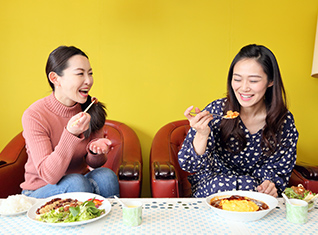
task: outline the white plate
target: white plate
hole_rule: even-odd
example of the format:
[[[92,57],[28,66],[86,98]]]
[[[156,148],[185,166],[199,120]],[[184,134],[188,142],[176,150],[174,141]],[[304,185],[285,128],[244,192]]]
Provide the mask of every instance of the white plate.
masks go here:
[[[206,202],[209,207],[216,213],[223,218],[235,221],[243,222],[254,221],[260,219],[266,215],[278,205],[278,200],[274,197],[267,194],[257,192],[247,191],[224,191],[226,192],[222,192],[211,195],[210,196],[206,198]],[[228,211],[214,207],[210,205],[210,201],[213,197],[217,196],[221,196],[222,195],[232,195],[247,196],[247,197],[261,201],[267,204],[269,208],[270,209],[253,212],[242,212]]]
[[[81,192],[71,192],[73,193],[68,193],[56,195],[45,199],[35,204],[29,209],[27,214],[28,218],[34,222],[41,224],[45,224],[55,226],[72,226],[85,224],[93,222],[102,218],[106,216],[111,210],[111,205],[107,199],[99,195],[91,193]],[[98,217],[88,220],[75,222],[63,223],[50,223],[39,221],[35,219],[37,209],[39,208],[47,202],[53,199],[56,198],[66,199],[67,198],[76,199],[83,202],[91,198],[100,199],[98,200],[103,200],[103,202],[99,209],[105,209],[105,213],[102,215]]]
[[[20,212],[10,213],[1,213],[0,211],[0,215],[3,216],[14,216],[26,213],[28,210],[29,209],[21,211]],[[28,197],[28,199],[31,203],[33,206],[37,201],[38,199],[30,197]],[[0,207],[2,203],[2,202],[7,199],[0,199]]]

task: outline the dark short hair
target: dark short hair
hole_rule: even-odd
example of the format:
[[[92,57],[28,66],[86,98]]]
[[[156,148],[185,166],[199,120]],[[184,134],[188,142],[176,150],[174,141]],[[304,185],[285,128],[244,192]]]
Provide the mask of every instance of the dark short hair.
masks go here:
[[[60,76],[62,76],[64,71],[69,65],[68,66],[68,61],[72,56],[76,55],[80,55],[85,56],[88,60],[88,56],[81,50],[73,46],[59,46],[59,47],[52,51],[49,56],[46,65],[46,73],[48,81],[53,91],[54,91],[54,84],[50,81],[49,76],[50,72],[54,72]]]

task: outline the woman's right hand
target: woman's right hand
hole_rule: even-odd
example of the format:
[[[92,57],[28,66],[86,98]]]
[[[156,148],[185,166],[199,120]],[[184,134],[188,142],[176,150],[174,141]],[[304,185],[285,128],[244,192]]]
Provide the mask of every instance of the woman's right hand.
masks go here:
[[[79,136],[89,128],[89,125],[91,117],[88,113],[80,112],[72,117],[69,121],[66,128],[72,134],[76,136]]]
[[[193,106],[189,106],[184,113],[185,117],[189,120],[190,126],[196,130],[199,135],[206,137],[208,137],[211,131],[209,125],[208,127],[208,123],[213,119],[213,116],[207,111],[202,111],[198,108],[196,106],[195,111],[196,115],[194,116],[190,113],[193,108]]]
[[[194,116],[190,113],[193,108],[193,106],[189,106],[184,113],[185,117],[189,120],[190,126],[196,130],[197,132],[195,136],[193,141],[193,145],[194,149],[198,155],[202,155],[205,151],[207,144],[208,137],[211,131],[210,126],[209,128],[208,124],[213,118],[213,116],[207,111],[205,111],[201,112],[199,108],[196,107],[195,110],[196,115]]]

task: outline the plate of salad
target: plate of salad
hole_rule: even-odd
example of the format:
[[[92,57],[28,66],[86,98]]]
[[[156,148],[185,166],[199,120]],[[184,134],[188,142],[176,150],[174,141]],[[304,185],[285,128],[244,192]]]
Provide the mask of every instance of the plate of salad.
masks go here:
[[[299,186],[292,186],[285,189],[284,192],[287,197],[291,199],[298,199],[306,201],[308,204],[308,209],[309,211],[313,209],[317,198],[318,198],[318,194],[314,193],[309,190],[305,189],[305,187],[301,184],[297,185]]]
[[[107,199],[99,195],[91,193],[81,192],[71,192],[73,193],[68,193],[56,195],[39,201],[30,208],[27,213],[27,217],[31,220],[38,223],[51,225],[54,226],[72,226],[85,224],[93,222],[102,218],[106,216],[111,210],[111,205]]]

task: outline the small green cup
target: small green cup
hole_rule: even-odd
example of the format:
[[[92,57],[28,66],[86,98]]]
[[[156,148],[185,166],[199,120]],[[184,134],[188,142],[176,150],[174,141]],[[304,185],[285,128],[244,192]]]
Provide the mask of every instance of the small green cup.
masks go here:
[[[127,225],[128,226],[138,226],[141,224],[142,220],[142,202],[138,201],[125,201],[125,206],[123,206],[123,224]]]
[[[289,199],[290,203],[286,202],[285,201],[286,207],[286,219],[290,222],[294,223],[303,224],[307,222],[308,220],[308,203],[305,201],[297,199]]]

